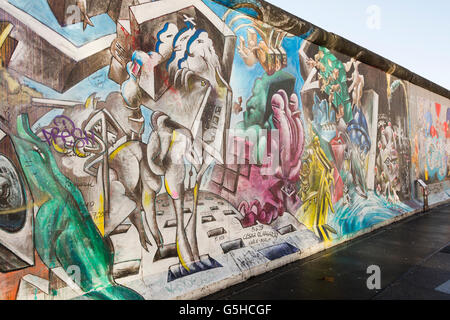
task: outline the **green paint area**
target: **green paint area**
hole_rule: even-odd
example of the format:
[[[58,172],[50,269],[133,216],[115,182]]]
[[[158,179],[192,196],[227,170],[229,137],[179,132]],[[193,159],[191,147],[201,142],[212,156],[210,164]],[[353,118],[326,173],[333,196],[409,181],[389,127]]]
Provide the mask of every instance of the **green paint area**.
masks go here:
[[[292,75],[284,71],[279,71],[270,76],[265,74],[260,78],[256,79],[252,91],[252,96],[247,100],[246,109],[244,113],[244,120],[237,125],[237,129],[242,131],[236,133],[251,140],[254,144],[253,155],[259,165],[263,160],[267,145],[267,139],[265,135],[261,135],[260,130],[276,130],[272,120],[273,112],[271,104],[272,96],[280,90],[284,90],[289,94],[294,92],[295,88],[296,78]]]
[[[326,48],[320,46],[319,53],[317,58],[321,65],[318,72],[323,80],[323,86],[322,90],[328,95],[333,94],[332,104],[337,109],[343,106],[344,116],[344,121],[347,123],[353,119],[352,104],[348,93],[347,78],[346,72],[343,63]]]
[[[246,110],[244,114],[244,125],[245,129],[248,129],[253,126],[258,126],[262,129],[270,130],[275,128],[272,122],[272,117],[271,100],[273,95],[281,89],[285,90],[288,93],[293,93],[296,81],[295,77],[288,73],[283,71],[279,71],[270,76],[266,74],[256,80],[253,87],[252,94],[246,105]]]
[[[30,130],[28,115],[20,115],[17,119],[17,136],[11,136],[35,204],[39,208],[35,222],[35,244],[37,252],[48,268],[60,266],[66,270],[70,267],[76,267],[80,269],[81,277],[79,285],[87,298],[102,300],[142,300],[143,298],[131,289],[116,284],[112,276],[112,272],[114,253],[100,234],[89,213],[81,193],[70,180],[61,173],[52,154],[48,145],[42,141]]]

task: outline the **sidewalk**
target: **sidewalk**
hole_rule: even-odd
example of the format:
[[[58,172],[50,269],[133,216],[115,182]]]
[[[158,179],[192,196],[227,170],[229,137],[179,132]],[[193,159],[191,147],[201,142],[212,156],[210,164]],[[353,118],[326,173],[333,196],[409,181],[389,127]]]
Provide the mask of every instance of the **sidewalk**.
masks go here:
[[[287,300],[320,299],[435,299],[450,300],[450,204],[436,208],[425,214],[419,214],[375,232],[334,248],[254,278],[204,298],[208,300]],[[368,290],[367,279],[371,276],[367,272],[367,268],[372,265],[378,265],[381,270],[381,290]]]

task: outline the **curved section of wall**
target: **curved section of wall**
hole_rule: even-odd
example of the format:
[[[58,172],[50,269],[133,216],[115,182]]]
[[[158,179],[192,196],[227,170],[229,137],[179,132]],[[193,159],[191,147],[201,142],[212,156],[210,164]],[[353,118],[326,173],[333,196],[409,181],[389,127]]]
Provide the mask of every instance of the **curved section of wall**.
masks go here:
[[[27,1],[1,0],[0,5],[0,109],[0,297],[4,299],[158,299],[197,298],[373,230],[422,210],[423,198],[416,181],[421,180],[429,185],[431,206],[448,200],[450,102],[427,82],[425,89],[407,81],[413,78],[407,71],[381,70],[391,62],[370,63],[363,53],[354,55],[348,50],[337,50],[345,41],[260,1],[160,0],[119,1],[115,0],[89,1]]]

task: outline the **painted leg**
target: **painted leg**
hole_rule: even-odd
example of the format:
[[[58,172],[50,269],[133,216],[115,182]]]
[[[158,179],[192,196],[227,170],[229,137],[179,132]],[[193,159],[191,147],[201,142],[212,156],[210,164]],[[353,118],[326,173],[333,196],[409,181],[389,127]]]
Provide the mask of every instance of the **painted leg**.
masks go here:
[[[196,183],[194,189],[193,208],[193,212],[190,220],[186,228],[187,236],[193,252],[195,260],[196,261],[200,260],[200,256],[199,251],[197,237],[197,223],[198,207],[198,203],[200,188],[204,174],[212,162],[212,158],[206,158],[205,156],[205,160],[197,172]]]
[[[139,235],[139,239],[142,247],[148,252],[147,242],[150,246],[152,244],[151,243],[145,231],[143,221],[143,217],[141,213],[141,207],[139,204],[136,209],[130,214],[129,218],[133,225],[137,228]]]
[[[194,255],[194,260],[196,261],[200,260],[200,258],[196,233],[197,219],[198,203],[200,183],[198,179],[197,180],[194,188],[193,195],[193,212],[186,228],[187,237],[192,249],[193,257]]]
[[[157,193],[161,188],[161,178],[153,173],[152,173],[143,160],[141,163],[142,195],[142,204],[145,214],[145,221],[158,247],[162,247],[164,244],[164,240],[162,234],[159,229],[157,222],[156,207],[156,197]]]
[[[185,231],[184,216],[184,198],[185,194],[184,185],[185,170],[184,165],[174,165],[166,171],[166,175],[164,180],[167,193],[169,194],[172,199],[174,205],[177,225],[176,238],[176,243],[177,251],[180,262],[185,269],[189,271],[187,264],[194,261],[192,251]]]
[[[142,196],[142,205],[144,209],[145,215],[145,219],[152,235],[158,247],[163,247],[164,243],[163,237],[160,231],[157,223],[156,214],[156,208],[155,204],[156,198],[156,192],[148,188],[144,185]]]

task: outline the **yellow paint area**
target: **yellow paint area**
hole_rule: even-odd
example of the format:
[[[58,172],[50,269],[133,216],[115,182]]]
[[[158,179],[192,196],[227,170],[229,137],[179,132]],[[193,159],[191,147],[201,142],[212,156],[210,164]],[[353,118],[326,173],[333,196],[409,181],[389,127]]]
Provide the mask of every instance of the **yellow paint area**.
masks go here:
[[[0,48],[1,48],[6,40],[10,33],[13,28],[13,25],[9,23],[0,35]]]
[[[180,262],[185,269],[189,272],[190,270],[187,266],[183,258],[182,257],[182,256],[179,249],[179,244],[178,239],[176,244],[177,250],[177,252]]]
[[[172,193],[169,187],[167,180],[164,178],[165,187],[168,194],[172,197]]]
[[[328,236],[326,235],[329,233],[325,232],[325,229],[323,225],[319,225],[318,227],[317,225],[317,230],[322,236],[325,242],[327,242],[331,241],[331,238]]]
[[[27,203],[27,205],[16,208],[3,211],[0,211],[0,215],[4,215],[13,214],[24,211],[24,210],[28,210],[34,206],[39,207],[39,208],[49,200],[50,200],[50,197],[46,197],[44,198],[38,202],[33,202],[31,201]]]
[[[61,154],[65,154],[68,153],[69,150],[65,149],[67,148],[61,148],[53,139],[52,143],[55,150],[56,151]]]
[[[198,196],[198,192],[199,186],[200,185],[196,184],[194,190],[194,202],[197,201]]]
[[[93,104],[95,100],[95,94],[93,94],[89,96],[86,100],[85,104],[85,108],[88,109],[92,104],[93,106]]]
[[[173,132],[171,141],[169,147],[169,152],[171,149],[172,148],[177,136],[177,132],[175,129]]]
[[[151,203],[152,199],[151,194],[150,194],[146,192],[144,194],[143,205],[145,206],[149,206]]]
[[[26,206],[22,206],[17,208],[16,208],[3,211],[0,211],[0,215],[5,215],[18,213],[23,211],[27,209],[27,207]]]
[[[132,142],[130,141],[128,142],[127,142],[118,147],[117,149],[113,151],[109,157],[110,160],[114,160],[114,159],[122,150],[130,145],[131,145]]]
[[[86,158],[88,155],[79,150],[77,146],[75,146],[74,149],[75,154],[79,157],[82,158]]]
[[[93,218],[94,222],[96,225],[102,236],[104,236],[105,232],[104,223],[104,212],[105,210],[104,205],[104,201],[103,194],[100,194],[99,200],[99,204],[98,208],[100,208],[96,211],[96,215]]]
[[[303,203],[297,214],[297,219],[309,229],[326,242],[331,241],[332,228],[327,225],[329,212],[335,213],[332,202],[331,187],[334,183],[333,170],[331,164],[324,153],[317,138],[316,138],[312,144],[308,147],[311,152],[308,167],[304,167],[301,173],[303,187],[300,193]]]

